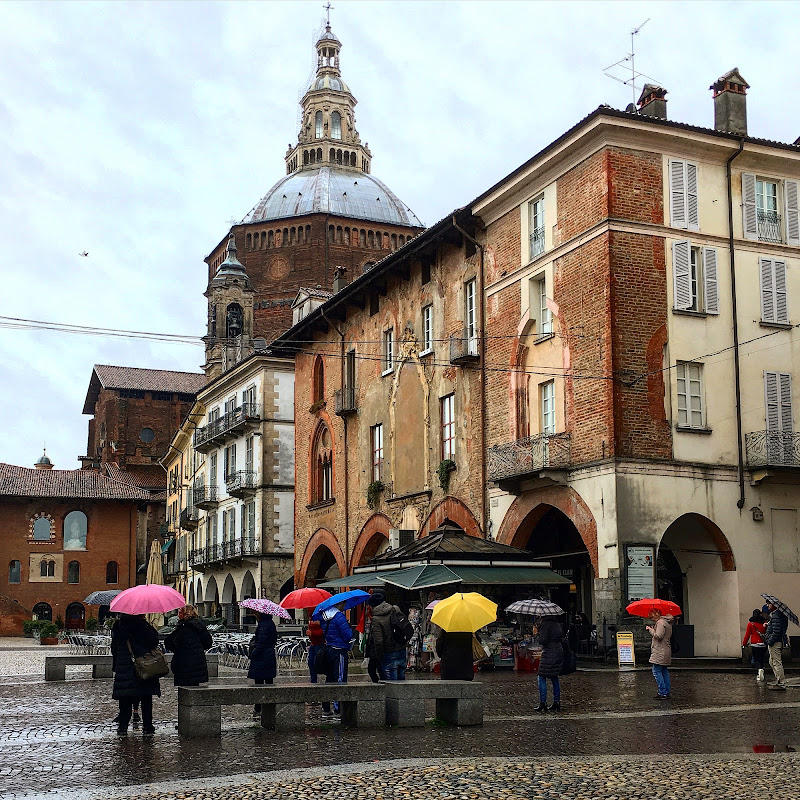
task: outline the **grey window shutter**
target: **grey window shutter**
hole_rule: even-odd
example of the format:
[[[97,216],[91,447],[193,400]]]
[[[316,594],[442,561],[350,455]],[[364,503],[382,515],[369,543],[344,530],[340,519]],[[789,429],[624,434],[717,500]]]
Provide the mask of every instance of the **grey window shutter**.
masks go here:
[[[781,323],[789,323],[787,295],[786,272],[786,261],[774,260],[774,287],[775,321]]]
[[[715,248],[703,247],[703,271],[704,285],[705,311],[710,314],[719,314],[718,301],[717,262],[717,253]]]
[[[766,422],[767,431],[775,432],[780,430],[780,404],[778,386],[778,372],[764,372],[765,390]]]
[[[699,226],[698,192],[697,181],[697,166],[687,162],[686,165],[686,221],[689,228],[697,230]]]
[[[759,258],[760,283],[761,299],[762,321],[767,322],[775,322],[774,276],[773,273],[773,263],[771,259]]]
[[[670,222],[673,227],[687,228],[686,205],[685,162],[676,160],[669,161],[670,177]]]
[[[743,233],[745,239],[758,240],[758,232],[756,208],[756,180],[754,174],[746,173],[742,173],[742,193],[743,215]]]
[[[780,413],[781,431],[784,433],[793,433],[792,395],[791,384],[791,375],[788,373],[778,373],[780,400]]]
[[[784,183],[786,228],[787,244],[795,246],[800,246],[800,184],[794,180],[786,180]]]
[[[692,302],[690,264],[690,244],[688,240],[673,242],[672,246],[674,289],[674,308],[678,310],[687,310],[691,308]]]

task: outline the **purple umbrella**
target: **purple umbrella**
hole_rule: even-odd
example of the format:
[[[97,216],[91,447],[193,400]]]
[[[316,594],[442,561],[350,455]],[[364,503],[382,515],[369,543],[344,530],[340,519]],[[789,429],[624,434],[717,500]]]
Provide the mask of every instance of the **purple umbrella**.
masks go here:
[[[239,603],[241,607],[251,609],[270,616],[277,616],[284,619],[291,619],[291,615],[283,608],[269,599],[264,599],[249,598]]]

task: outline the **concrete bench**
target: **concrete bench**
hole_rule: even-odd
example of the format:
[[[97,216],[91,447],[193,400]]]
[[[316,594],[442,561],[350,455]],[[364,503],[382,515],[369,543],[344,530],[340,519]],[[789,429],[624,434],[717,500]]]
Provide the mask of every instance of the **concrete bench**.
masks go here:
[[[386,689],[386,724],[399,727],[419,727],[425,725],[425,700],[436,699],[436,717],[456,726],[471,726],[483,724],[483,685],[477,682],[450,680],[408,680],[382,684]]]
[[[66,666],[92,665],[92,678],[108,678],[113,677],[111,655],[54,655],[45,657],[45,681],[65,681]],[[217,654],[205,654],[210,678],[216,678],[219,674],[219,658]],[[164,656],[169,664],[171,662],[173,654],[169,653]]]
[[[342,726],[358,728],[379,727],[385,724],[386,684],[363,683],[331,684],[310,684],[283,684],[260,686],[249,685],[201,687],[178,687],[178,734],[189,737],[221,737],[221,706],[261,704],[261,727],[279,731],[301,729],[305,727],[305,703],[339,702]]]

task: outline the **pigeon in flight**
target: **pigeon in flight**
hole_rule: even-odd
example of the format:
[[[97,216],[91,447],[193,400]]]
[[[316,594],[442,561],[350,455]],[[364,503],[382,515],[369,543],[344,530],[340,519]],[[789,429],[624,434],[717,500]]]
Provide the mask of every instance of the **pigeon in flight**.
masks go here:
[[[89,254],[88,251],[84,251],[80,253],[79,252],[79,256],[84,257],[88,257]]]

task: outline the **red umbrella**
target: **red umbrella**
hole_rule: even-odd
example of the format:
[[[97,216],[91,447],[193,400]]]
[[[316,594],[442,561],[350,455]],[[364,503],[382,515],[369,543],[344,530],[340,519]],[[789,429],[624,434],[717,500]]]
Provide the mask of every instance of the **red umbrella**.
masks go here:
[[[674,602],[657,598],[646,598],[632,602],[627,606],[626,611],[632,615],[646,618],[652,610],[657,610],[663,615],[681,616],[682,612],[679,606]]]
[[[332,596],[330,593],[323,589],[307,587],[295,590],[286,595],[281,601],[279,605],[286,609],[296,609],[315,608],[318,604]]]

